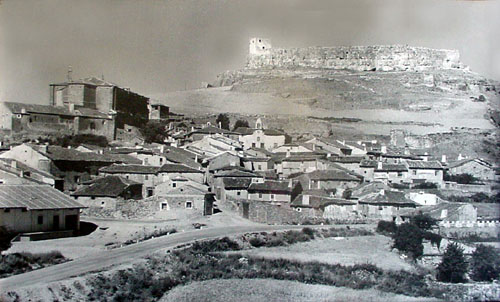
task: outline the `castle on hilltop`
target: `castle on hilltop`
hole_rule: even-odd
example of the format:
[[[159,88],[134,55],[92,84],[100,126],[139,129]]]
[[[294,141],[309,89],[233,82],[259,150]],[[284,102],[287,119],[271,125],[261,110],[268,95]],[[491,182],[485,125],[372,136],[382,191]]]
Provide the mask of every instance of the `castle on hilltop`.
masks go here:
[[[460,63],[458,50],[433,49],[422,47],[413,47],[405,45],[392,45],[322,47],[292,48],[273,48],[269,39],[257,38],[251,38],[249,44],[249,51],[247,63],[247,68],[251,69],[264,68],[294,68],[298,67],[311,68],[323,68],[344,70],[369,71],[419,71],[443,69],[461,69],[465,67]]]

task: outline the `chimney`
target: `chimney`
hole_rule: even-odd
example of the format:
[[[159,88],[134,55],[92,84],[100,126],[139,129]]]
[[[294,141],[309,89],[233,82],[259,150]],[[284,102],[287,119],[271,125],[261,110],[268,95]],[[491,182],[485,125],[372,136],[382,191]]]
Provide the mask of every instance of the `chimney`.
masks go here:
[[[331,153],[327,153],[327,158],[330,158],[331,157]]]
[[[44,154],[48,153],[48,145],[41,145],[39,150],[40,150],[41,153],[46,153]]]
[[[75,106],[72,102],[71,104],[70,102],[68,110],[73,113],[75,110]]]
[[[220,123],[219,121],[218,126],[221,130],[222,126],[221,121]]]
[[[424,161],[428,161],[429,157],[427,152],[425,152],[424,155],[423,159]]]
[[[309,195],[303,195],[303,197],[302,204],[305,205],[309,205]]]
[[[383,145],[381,147],[381,152],[382,154],[386,154],[387,152],[387,146]]]
[[[72,82],[72,66],[68,66],[67,77],[67,82]]]
[[[316,151],[316,146],[313,142],[312,146],[312,150],[315,151]]]
[[[13,169],[17,169],[17,162],[18,161],[14,160],[11,162],[11,166]]]
[[[290,158],[291,153],[290,155],[290,151],[287,151],[286,154],[287,159],[289,156]]]
[[[312,187],[312,182],[309,178],[308,187],[310,190]]]
[[[408,146],[405,146],[404,151],[404,155],[410,155],[410,151]]]
[[[288,185],[289,188],[292,188],[293,186],[293,181],[294,180],[290,179]]]
[[[384,195],[383,196],[385,195],[385,190],[383,189],[380,190],[380,195]]]
[[[160,148],[160,152],[163,153],[164,153],[165,150],[164,145],[161,145]]]
[[[463,159],[464,159],[464,158],[460,152],[457,159],[459,161]]]
[[[447,161],[446,155],[443,154],[442,157],[441,161],[442,163],[446,163]]]
[[[382,169],[382,162],[377,162],[377,169],[380,170]]]

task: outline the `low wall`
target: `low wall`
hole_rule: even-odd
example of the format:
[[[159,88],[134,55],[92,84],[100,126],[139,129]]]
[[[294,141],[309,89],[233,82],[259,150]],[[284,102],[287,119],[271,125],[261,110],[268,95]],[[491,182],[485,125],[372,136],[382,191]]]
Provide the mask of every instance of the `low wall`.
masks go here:
[[[500,296],[500,285],[498,282],[490,283],[478,283],[454,284],[438,282],[429,282],[428,285],[430,291],[435,292],[442,292],[443,294],[442,299],[446,301],[466,302],[471,301],[498,301]]]

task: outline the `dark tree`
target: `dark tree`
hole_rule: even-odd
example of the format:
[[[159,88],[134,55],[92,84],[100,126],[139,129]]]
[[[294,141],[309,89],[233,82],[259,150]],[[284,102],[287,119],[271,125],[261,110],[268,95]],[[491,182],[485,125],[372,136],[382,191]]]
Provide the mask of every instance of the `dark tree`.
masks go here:
[[[482,245],[477,246],[476,249],[472,255],[471,264],[471,276],[473,280],[478,281],[491,281],[499,278],[500,272],[500,259],[498,254],[493,247],[484,245],[480,244]]]
[[[479,179],[470,174],[465,173],[463,174],[449,175],[451,174],[445,173],[444,178],[445,181],[451,181],[456,182],[460,184],[469,184],[476,183]]]
[[[463,249],[456,244],[457,243],[453,243],[448,245],[440,263],[437,268],[437,278],[439,281],[455,283],[460,283],[465,281],[465,275],[467,271],[467,263],[463,253]]]
[[[414,224],[419,228],[422,230],[429,230],[433,228],[433,227],[437,225],[437,220],[426,214],[422,214],[420,213],[414,216],[413,216],[411,220],[413,224]]]
[[[155,121],[149,121],[144,127],[140,129],[140,131],[143,136],[146,143],[163,143],[164,140],[166,136],[165,131],[165,126],[163,123]]]
[[[216,120],[217,125],[219,125],[220,122],[220,127],[223,129],[229,130],[230,125],[230,121],[229,117],[225,114],[221,114],[223,113],[219,114]]]
[[[248,128],[250,127],[248,121],[239,119],[239,120],[236,121],[234,125],[233,129],[238,129],[236,128],[243,127]]]
[[[414,260],[420,258],[423,254],[423,239],[421,230],[415,225],[411,223],[402,223],[397,229],[394,236],[393,248],[395,248],[402,252],[406,253]]]
[[[6,228],[2,226],[0,226],[0,252],[4,251],[9,249],[11,245],[11,241],[15,236],[16,234],[10,231]]]

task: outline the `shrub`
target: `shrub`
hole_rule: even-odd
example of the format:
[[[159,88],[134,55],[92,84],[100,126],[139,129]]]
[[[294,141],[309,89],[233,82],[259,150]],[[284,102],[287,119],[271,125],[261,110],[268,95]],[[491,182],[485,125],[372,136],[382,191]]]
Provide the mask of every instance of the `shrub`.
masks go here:
[[[439,281],[455,283],[460,283],[465,281],[465,274],[467,271],[467,264],[463,253],[463,249],[456,244],[457,243],[453,243],[448,245],[440,263],[437,268],[437,278]]]
[[[413,223],[422,230],[429,230],[435,226],[437,225],[437,220],[426,214],[418,213],[418,214],[412,217],[411,218],[412,223]]]
[[[7,229],[6,227],[0,226],[0,252],[7,250],[10,248],[12,239],[14,238],[16,234],[13,232]]]
[[[460,184],[471,184],[476,183],[479,179],[470,174],[464,173],[465,174],[460,174],[452,175],[445,173],[444,177],[443,177],[445,181],[449,181],[456,182]]]
[[[248,128],[250,127],[248,121],[240,119],[238,119],[235,123],[233,128],[234,130],[240,127]]]
[[[254,237],[250,239],[249,242],[253,247],[261,247],[266,245],[266,241],[265,241],[258,237]]]
[[[500,272],[500,261],[497,253],[493,247],[480,244],[482,245],[477,246],[475,251],[473,252],[471,262],[471,276],[473,280],[478,281],[491,281],[499,278]]]
[[[0,256],[0,278],[12,275],[19,274],[30,271],[34,269],[43,267],[64,262],[67,260],[59,251],[51,251],[53,252],[35,254],[29,253],[14,253]]]
[[[217,125],[221,124],[220,128],[224,129],[229,130],[230,122],[230,121],[229,117],[225,114],[221,113],[222,114],[219,114],[216,120]]]
[[[303,233],[307,235],[312,239],[314,239],[315,236],[314,235],[315,231],[312,229],[308,227],[304,227],[302,230]]]
[[[433,183],[425,182],[423,183],[421,183],[414,186],[413,188],[418,189],[436,189],[438,188],[437,184]]]
[[[419,258],[423,255],[422,233],[420,229],[416,225],[409,223],[404,223],[399,226],[394,236],[393,248],[395,248],[402,252],[407,253],[411,258],[415,260]]]
[[[397,226],[394,221],[390,221],[380,220],[378,223],[377,227],[376,232],[383,234],[394,234],[397,230]]]
[[[442,239],[442,236],[438,234],[432,232],[424,231],[422,234],[423,238],[430,241],[432,245],[434,245],[440,248],[440,244]]]
[[[165,124],[157,121],[149,121],[149,122],[139,129],[144,138],[145,142],[148,143],[163,143],[166,136],[165,131]]]

